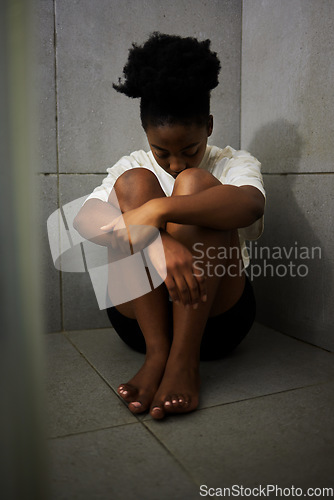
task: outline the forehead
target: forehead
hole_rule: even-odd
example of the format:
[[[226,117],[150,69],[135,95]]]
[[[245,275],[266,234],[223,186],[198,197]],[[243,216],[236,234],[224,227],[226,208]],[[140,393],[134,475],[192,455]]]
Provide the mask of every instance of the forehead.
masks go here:
[[[149,142],[162,148],[167,149],[175,148],[177,147],[181,149],[193,143],[199,142],[207,137],[207,131],[205,126],[201,126],[197,124],[191,124],[187,125],[179,124],[173,124],[169,125],[149,126],[146,131],[147,137]]]

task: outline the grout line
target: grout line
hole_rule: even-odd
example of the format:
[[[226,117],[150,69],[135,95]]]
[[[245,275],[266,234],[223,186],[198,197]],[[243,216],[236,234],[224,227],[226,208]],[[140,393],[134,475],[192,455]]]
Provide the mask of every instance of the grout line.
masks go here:
[[[145,422],[151,422],[149,421],[142,421],[142,423],[145,428],[158,443],[167,453],[173,460],[183,471],[186,475],[196,486],[200,487],[203,481],[199,481],[194,478],[192,474],[188,469],[173,453],[166,445],[166,444],[159,439],[151,430],[146,424]]]
[[[149,427],[149,425],[153,420],[143,420],[140,418],[142,414],[138,415],[132,414],[137,420],[136,422],[118,424],[118,425],[103,427],[96,429],[81,432],[47,438],[50,441],[80,435],[90,434],[94,432],[99,432],[105,430],[115,429],[126,426],[141,424],[147,432],[149,432],[154,440],[170,457],[173,461],[184,473],[189,480],[198,487],[202,484],[193,474],[193,471],[186,466],[169,448],[166,443],[161,440]],[[291,392],[298,391],[312,387],[323,386],[330,382],[330,380],[303,386],[261,395],[246,398],[241,400],[218,404],[197,409],[196,411],[200,412],[204,410],[208,410],[222,406],[236,404],[277,395]],[[117,396],[120,401],[127,406],[124,400],[122,400],[109,383],[99,372],[66,334],[64,335],[77,351],[87,362],[104,382],[105,382]]]
[[[329,380],[323,381],[289,389],[276,391],[271,393],[248,397],[243,399],[240,399],[235,401],[231,401],[224,403],[219,403],[211,406],[207,406],[199,408],[195,411],[209,410],[212,408],[216,408],[230,405],[237,404],[268,397],[291,392],[296,391],[300,391],[304,389],[325,385],[331,383],[334,379],[330,378]]]
[[[241,148],[242,140],[242,75],[243,53],[243,0],[241,0],[241,19],[240,40],[240,62],[239,79],[240,83],[239,102],[239,149]]]
[[[50,331],[45,333],[45,335],[61,334],[62,335],[73,334],[87,332],[94,332],[94,334],[97,332],[102,331],[100,332],[107,331],[113,329],[113,327],[111,326],[109,327],[101,327],[92,329],[86,329],[70,330],[66,330]]]
[[[119,424],[112,426],[102,427],[100,428],[77,432],[66,434],[57,436],[53,436],[46,439],[49,441],[65,438],[83,435],[94,433],[101,431],[108,430],[112,429],[127,426],[136,425],[139,423],[137,422],[128,422],[130,423],[125,423]]]
[[[67,334],[65,331],[64,333],[62,333],[68,341],[76,350],[80,355],[88,364],[102,380],[111,390],[117,397],[117,398],[127,409],[127,403],[120,396],[117,392],[112,386],[111,384],[99,371],[76,345],[72,340]],[[131,414],[138,420],[136,421],[141,422],[141,414],[135,415],[137,414]]]
[[[309,171],[303,172],[266,172],[261,170],[262,174],[264,175],[268,175],[275,176],[273,175],[281,176],[296,175],[300,176],[305,175],[333,175],[334,173],[334,172],[307,172]]]
[[[273,175],[281,176],[296,175],[300,176],[307,175],[334,175],[334,172],[329,171],[323,172],[316,172],[312,171],[312,172],[308,171],[302,172],[297,171],[295,172],[267,172],[262,170],[262,175],[268,175],[275,176]],[[107,176],[106,171],[101,172],[59,172],[55,173],[43,172],[36,172],[36,175],[41,176],[58,176],[62,175],[81,176],[87,176],[100,175]],[[57,162],[57,169],[58,167],[58,160]],[[58,152],[57,156],[58,158]],[[58,151],[58,147],[57,150]]]
[[[269,329],[278,334],[284,335],[284,336],[289,338],[300,342],[306,345],[333,355],[334,355],[334,352],[321,346],[316,345],[309,342],[301,338],[295,337],[290,334],[276,329],[257,320],[257,324]],[[68,330],[64,330],[51,332],[46,332],[45,335],[54,334],[65,334],[65,335],[73,333],[88,332],[106,331],[111,329],[114,327],[110,326],[110,327],[93,328],[88,329]]]
[[[83,172],[59,172],[59,176],[68,175],[76,176],[77,175],[84,176],[101,175],[107,176],[107,173],[105,172],[91,172],[87,173]],[[54,176],[58,175],[58,173],[40,172],[38,172],[37,175],[44,176]]]
[[[287,337],[295,340],[300,342],[304,344],[315,348],[320,349],[320,350],[333,355],[334,353],[334,352],[330,350],[307,341],[298,337],[296,337],[291,334],[281,331],[276,330],[267,325],[266,325],[262,323],[258,323],[268,328],[270,328],[276,332],[281,334]]]
[[[99,172],[59,172],[55,173],[47,172],[36,172],[36,175],[44,176],[48,176],[65,175],[71,175],[73,176],[78,175],[83,176],[102,175],[107,176],[107,174],[106,169],[105,171]]]
[[[56,155],[57,173],[56,171],[57,179],[57,200],[58,208],[60,208],[60,197],[59,174],[59,133],[58,110],[58,99],[57,58],[57,39],[56,16],[56,0],[53,0],[53,8],[54,30],[54,68],[55,90],[55,116],[56,138]],[[59,283],[60,317],[60,322],[61,330],[64,330],[64,319],[63,296],[63,283],[62,274],[60,271],[59,276]]]
[[[138,420],[132,423],[126,423],[97,429],[89,431],[82,432],[48,438],[48,441],[79,435],[87,434],[93,432],[99,432],[100,430],[104,430],[111,429],[124,426],[141,424],[151,435],[154,439],[171,457],[177,464],[185,473],[189,479],[193,482],[198,486],[201,484],[194,480],[194,479],[189,472],[184,466],[173,454],[166,446],[147,426],[144,420],[141,418],[143,414],[137,414],[130,414]],[[126,403],[117,393],[110,384],[88,359],[79,349],[68,336],[69,335],[64,334],[64,335],[70,343],[100,377],[116,395],[119,400],[127,407]]]
[[[334,353],[334,352],[321,346],[312,343],[308,341],[298,337],[292,335],[292,334],[285,332],[281,330],[278,330],[272,326],[269,325],[260,321],[255,321],[256,324],[268,329],[274,332],[285,336],[289,338],[300,342],[311,347],[312,347],[333,355]]]

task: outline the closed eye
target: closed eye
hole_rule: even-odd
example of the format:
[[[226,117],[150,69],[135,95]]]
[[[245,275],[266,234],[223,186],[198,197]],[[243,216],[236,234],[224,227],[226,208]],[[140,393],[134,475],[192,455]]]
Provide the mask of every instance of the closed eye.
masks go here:
[[[164,159],[168,158],[169,154],[168,153],[160,154],[162,153],[158,154],[155,150],[155,154],[158,158],[163,159]]]
[[[184,156],[188,157],[192,157],[196,156],[199,150],[198,148],[195,152],[191,153],[186,152],[182,153],[184,154]]]
[[[169,153],[168,152],[164,153],[160,151],[158,153],[155,149],[154,153],[157,158],[162,159],[166,159],[169,157]],[[194,157],[198,154],[199,150],[199,148],[198,148],[193,152],[184,151],[182,154],[184,156],[189,158]]]

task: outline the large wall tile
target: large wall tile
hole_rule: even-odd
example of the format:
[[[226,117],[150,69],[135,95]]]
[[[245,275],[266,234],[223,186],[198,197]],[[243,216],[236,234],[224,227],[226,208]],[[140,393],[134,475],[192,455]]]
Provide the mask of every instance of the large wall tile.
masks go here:
[[[53,0],[38,0],[32,3],[34,7],[35,37],[34,36],[35,54],[35,87],[36,89],[35,98],[38,108],[38,117],[37,130],[38,138],[37,145],[38,149],[39,167],[40,172],[57,173],[57,149],[56,126],[56,96],[55,73],[54,12]]]
[[[334,264],[333,259],[334,242],[333,227],[334,201],[333,197],[334,187],[334,175],[264,175],[267,194],[267,202],[264,233],[259,241],[251,243],[253,258],[250,270],[254,276],[254,282],[258,303],[258,320],[274,328],[330,350],[334,350],[333,328],[334,320],[333,306],[334,300],[333,275]]]
[[[143,43],[154,30],[212,40],[212,49],[218,52],[222,65],[219,87],[213,91],[212,111],[215,115],[215,130],[211,142],[223,147],[227,144],[239,147],[241,0],[205,2],[194,0],[191,4],[174,0],[167,2],[160,0],[154,2],[126,0],[106,0],[88,1],[56,0],[58,120],[59,140],[59,172],[102,172],[124,155],[141,148],[148,149],[148,145],[139,121],[139,102],[129,99],[113,90],[111,85],[120,78],[132,42]]]
[[[47,332],[61,331],[62,327],[61,316],[60,274],[55,268],[52,260],[47,231],[47,219],[58,207],[58,200],[57,175],[45,175],[39,174],[37,178],[39,194],[39,218],[41,241],[41,256],[42,260],[40,269],[42,288],[42,310],[44,314],[45,326]]]
[[[308,1],[304,0],[254,0],[243,2],[242,67],[242,96],[241,143],[243,148],[249,149],[262,160],[264,172],[333,172],[333,90],[334,66],[331,62],[333,58],[334,42],[333,20],[334,16],[334,3],[327,0]]]
[[[64,325],[64,330],[77,330],[87,328],[94,328],[109,327],[110,323],[105,311],[99,309],[97,301],[90,278],[88,273],[70,272],[62,272],[62,290]],[[101,183],[105,175],[74,175],[67,174],[59,176],[60,202],[60,206],[89,194],[95,187]]]
[[[275,265],[275,276],[263,276],[264,258],[254,259],[253,265],[260,264],[262,276],[254,280],[259,305],[258,320],[284,332],[328,349],[334,349],[333,333],[333,237],[331,228],[333,223],[333,190],[334,186],[333,167],[333,119],[332,115],[334,67],[331,63],[334,46],[334,35],[332,24],[334,13],[334,3],[329,1],[287,0],[256,0],[243,3],[241,127],[241,145],[258,157],[262,164],[268,196],[265,232],[258,245],[272,250],[276,246],[292,252],[291,256],[276,259],[272,256],[266,263]],[[321,256],[305,259],[308,253],[301,248],[321,247]],[[308,267],[299,269],[309,272],[306,277],[292,275],[299,265]],[[279,277],[276,273],[284,273],[284,266],[298,265],[286,275]]]

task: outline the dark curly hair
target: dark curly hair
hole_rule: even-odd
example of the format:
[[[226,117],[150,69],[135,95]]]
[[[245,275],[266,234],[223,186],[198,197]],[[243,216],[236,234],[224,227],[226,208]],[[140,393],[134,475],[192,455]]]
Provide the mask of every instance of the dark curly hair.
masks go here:
[[[220,63],[216,53],[210,50],[210,40],[200,41],[191,37],[183,38],[176,35],[171,35],[154,32],[142,46],[132,44],[127,62],[123,70],[124,80],[112,85],[116,90],[132,98],[141,98],[140,108],[142,125],[146,131],[149,124],[154,126],[166,124],[196,122],[201,125],[206,124],[210,113],[210,91],[218,85],[218,76],[220,68]]]

